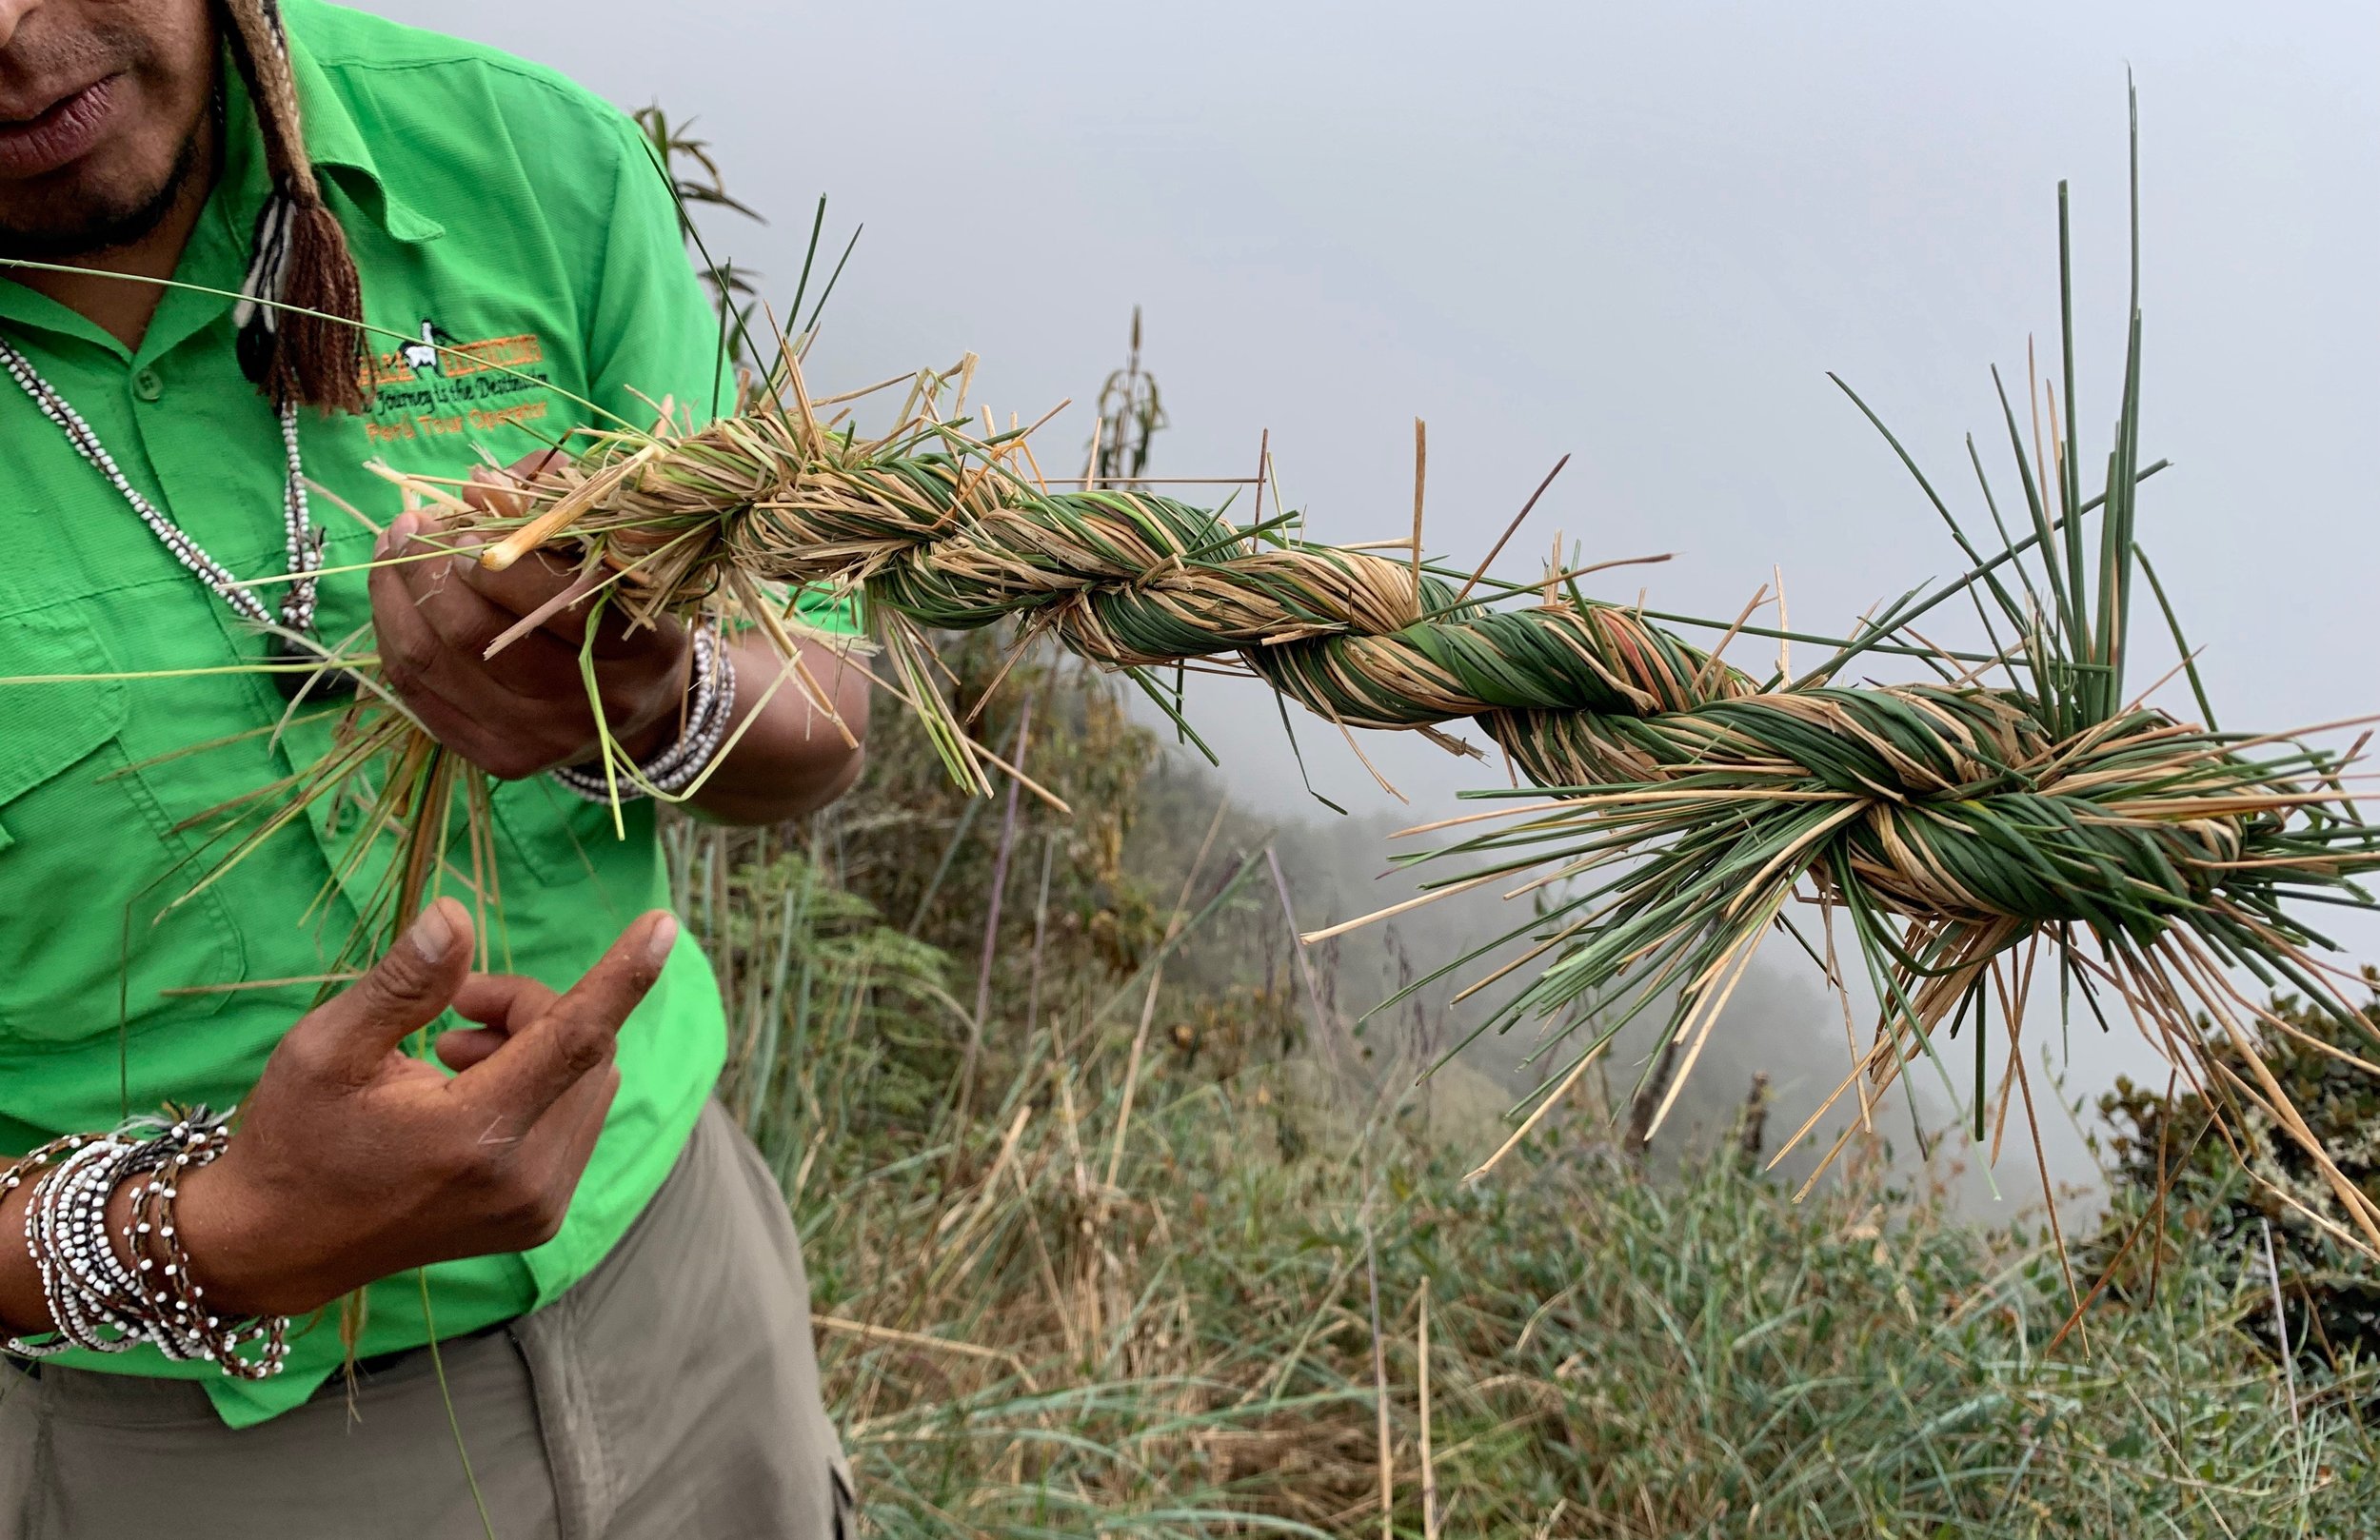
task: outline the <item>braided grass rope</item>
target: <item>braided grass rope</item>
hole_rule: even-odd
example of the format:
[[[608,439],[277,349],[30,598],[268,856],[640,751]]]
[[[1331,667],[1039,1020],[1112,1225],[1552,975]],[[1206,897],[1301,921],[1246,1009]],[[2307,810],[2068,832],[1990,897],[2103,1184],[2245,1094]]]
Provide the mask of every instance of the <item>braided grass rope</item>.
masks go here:
[[[1478,1031],[1541,1017],[1557,1062],[1494,1165],[1552,1110],[1629,1021],[1658,1004],[1685,1056],[1657,1115],[1664,1117],[1764,939],[1787,933],[1844,988],[1843,956],[1855,957],[1878,1005],[1875,1032],[1827,1105],[1857,1096],[1836,1152],[1919,1059],[1951,1083],[1938,1040],[1969,1034],[1973,1130],[1996,1153],[2014,1104],[2034,1123],[2020,1042],[2036,984],[2133,1023],[2211,1107],[2270,1117],[2309,1149],[2338,1204],[2317,1222],[2380,1254],[2380,1207],[2344,1179],[2252,1048],[2253,1034],[2296,1030],[2233,979],[2303,994],[2368,1031],[2305,914],[2310,902],[2371,907],[2352,879],[2380,865],[2380,839],[2344,789],[2356,752],[2217,730],[2202,691],[2190,721],[2127,695],[2124,677],[2135,576],[2156,580],[2134,542],[2138,458],[2139,309],[2134,293],[2120,409],[2100,491],[2084,496],[2070,327],[2047,448],[2001,399],[2020,498],[2013,535],[1979,458],[1973,461],[1998,547],[1985,556],[1889,431],[1885,434],[1973,564],[1931,596],[1905,595],[1804,675],[1758,680],[1723,661],[1727,641],[1697,648],[1633,608],[1590,601],[1566,572],[1519,587],[1302,537],[1294,514],[1249,524],[1135,487],[1053,491],[1033,461],[1029,429],[978,432],[944,398],[973,368],[919,375],[889,431],[862,437],[843,398],[812,400],[787,350],[740,411],[697,431],[594,432],[501,517],[466,508],[441,484],[391,475],[472,535],[490,566],[552,547],[584,563],[580,602],[641,616],[714,617],[760,627],[819,706],[827,696],[803,670],[784,583],[863,595],[901,698],[921,715],[960,782],[987,793],[986,760],[937,692],[928,631],[1017,622],[1020,648],[1041,639],[1135,678],[1180,719],[1148,670],[1191,664],[1252,674],[1335,725],[1418,731],[1455,748],[1448,725],[1472,721],[1533,786],[1432,828],[1462,832],[1420,859],[1462,856],[1467,871],[1423,884],[1434,896],[1503,880],[1537,912],[1503,940],[1522,946],[1463,993],[1518,980]],[[413,725],[367,681],[332,756],[266,825],[367,766],[380,769],[371,815],[404,842],[387,913],[402,918],[450,866],[448,828],[484,822],[486,785]],[[1953,597],[1973,602],[1990,653],[1938,650],[1912,623]],[[1925,682],[1851,688],[1837,681],[1855,660],[1913,656],[1934,676]],[[463,881],[488,898],[494,872],[475,834]],[[2244,1050],[2245,1077],[2199,1049],[2217,1036]],[[1995,1011],[2007,1045],[1994,1078],[1986,1024]],[[1450,962],[1417,987],[1490,958],[1494,944]],[[2192,653],[2166,612],[2195,692]]]
[[[2131,384],[2106,493],[2086,502],[2072,473],[2042,489],[2016,444],[2035,531],[1954,585],[1989,589],[2019,640],[1999,655],[2002,688],[1937,654],[1935,682],[1859,689],[1829,682],[1851,659],[1881,647],[1901,622],[1889,615],[1803,680],[1759,681],[1624,607],[1586,600],[1562,575],[1501,600],[1474,602],[1412,558],[1303,543],[1276,520],[1253,527],[1140,489],[1050,490],[1020,433],[982,435],[931,413],[945,376],[922,375],[896,429],[877,439],[823,421],[789,367],[770,399],[685,436],[606,435],[533,487],[532,512],[481,523],[492,565],[558,541],[616,576],[605,598],[643,614],[763,607],[762,583],[861,592],[917,707],[944,721],[940,740],[962,780],[989,786],[932,690],[923,632],[1009,622],[1107,668],[1134,671],[1203,660],[1247,670],[1323,719],[1347,727],[1429,730],[1472,719],[1545,797],[1468,820],[1500,825],[1451,847],[1486,862],[1439,892],[1529,873],[1520,889],[1557,895],[1517,937],[1540,969],[1489,1023],[1543,1015],[1581,1040],[1514,1137],[1517,1142],[1634,1015],[1674,997],[1671,1030],[1696,1055],[1763,937],[1786,929],[1819,955],[1794,917],[1817,907],[1830,958],[1839,910],[1882,1006],[1877,1035],[1836,1096],[1856,1087],[1863,1115],[1898,1074],[1973,1019],[1975,1130],[2007,1121],[2012,1085],[2033,1116],[2013,1041],[2042,954],[2089,1000],[2112,993],[2181,1073],[2227,1106],[2256,1106],[2311,1144],[2277,1082],[2243,1082],[2193,1050],[2207,1033],[2286,1027],[2229,980],[2231,966],[2346,1008],[2291,900],[2366,901],[2349,879],[2380,863],[2380,839],[2339,789],[2342,760],[2284,740],[2225,735],[2118,697],[2135,486]],[[1996,1004],[2013,1043],[1991,1112],[1985,1019]],[[2354,1229],[2380,1246],[2380,1211],[2341,1178],[2333,1186]],[[2102,603],[2092,607],[2082,524],[2098,517]]]

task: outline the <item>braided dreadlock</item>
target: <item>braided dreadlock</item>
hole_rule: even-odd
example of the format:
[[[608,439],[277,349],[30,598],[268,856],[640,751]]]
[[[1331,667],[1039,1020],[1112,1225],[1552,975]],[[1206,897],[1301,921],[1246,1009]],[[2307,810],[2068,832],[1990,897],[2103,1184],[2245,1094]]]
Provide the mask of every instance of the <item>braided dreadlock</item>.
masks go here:
[[[352,412],[364,407],[361,283],[340,225],[326,205],[303,139],[299,104],[278,0],[213,0],[223,34],[254,105],[273,187],[253,230],[250,263],[234,313],[242,369],[278,405],[299,404]]]

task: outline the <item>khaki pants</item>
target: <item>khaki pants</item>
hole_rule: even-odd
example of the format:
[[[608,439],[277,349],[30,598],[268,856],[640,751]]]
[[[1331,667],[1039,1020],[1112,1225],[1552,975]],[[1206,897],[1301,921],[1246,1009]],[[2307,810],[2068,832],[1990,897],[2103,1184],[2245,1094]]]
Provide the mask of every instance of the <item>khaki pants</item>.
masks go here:
[[[847,1471],[822,1406],[800,1250],[777,1186],[756,1151],[714,1102],[658,1195],[605,1263],[549,1307],[487,1333],[441,1344],[450,1394],[442,1397],[426,1350],[370,1367],[351,1402],[339,1377],[304,1407],[250,1430],[226,1429],[195,1384],[46,1368],[34,1375],[0,1363],[0,1540],[844,1540],[853,1530]],[[487,1515],[486,1525],[466,1480],[446,1408],[449,1398]]]

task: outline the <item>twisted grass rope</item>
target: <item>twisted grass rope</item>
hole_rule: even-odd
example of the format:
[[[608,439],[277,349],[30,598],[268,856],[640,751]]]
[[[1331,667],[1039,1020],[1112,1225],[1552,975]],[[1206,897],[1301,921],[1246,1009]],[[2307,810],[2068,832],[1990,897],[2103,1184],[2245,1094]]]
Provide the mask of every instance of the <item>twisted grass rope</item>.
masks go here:
[[[624,438],[601,445],[543,488],[550,511],[534,536],[570,531],[639,565],[639,603],[682,609],[703,602],[729,570],[763,580],[863,590],[869,604],[928,628],[970,629],[1015,617],[1102,666],[1140,667],[1230,656],[1321,718],[1352,728],[1424,728],[1473,718],[1536,785],[1557,793],[1671,799],[1663,829],[1733,832],[1732,849],[1789,853],[1738,875],[1755,886],[1853,879],[1887,912],[1965,932],[1949,952],[2002,946],[2030,927],[2080,922],[2103,937],[2149,940],[2176,916],[2201,917],[2219,900],[2295,937],[2274,896],[2289,884],[2330,885],[2373,863],[2370,839],[2332,839],[2340,819],[2203,730],[2139,708],[2059,741],[2022,695],[1970,683],[1769,689],[1627,608],[1588,601],[1557,583],[1525,608],[1456,603],[1452,586],[1397,558],[1320,545],[1269,543],[1209,511],[1140,490],[1048,491],[1012,469],[1007,457],[837,435],[765,409],[726,419],[663,447]]]

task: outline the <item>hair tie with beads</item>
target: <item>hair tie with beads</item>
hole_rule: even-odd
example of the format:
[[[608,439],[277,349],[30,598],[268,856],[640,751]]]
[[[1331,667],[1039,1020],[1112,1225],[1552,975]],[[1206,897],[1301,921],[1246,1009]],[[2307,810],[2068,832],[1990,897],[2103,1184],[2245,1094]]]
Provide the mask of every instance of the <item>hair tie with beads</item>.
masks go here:
[[[273,188],[256,221],[249,265],[234,314],[241,368],[278,406],[301,404],[353,412],[366,406],[360,281],[341,227],[326,205],[303,139],[297,91],[278,0],[214,0],[228,44],[254,104]]]

